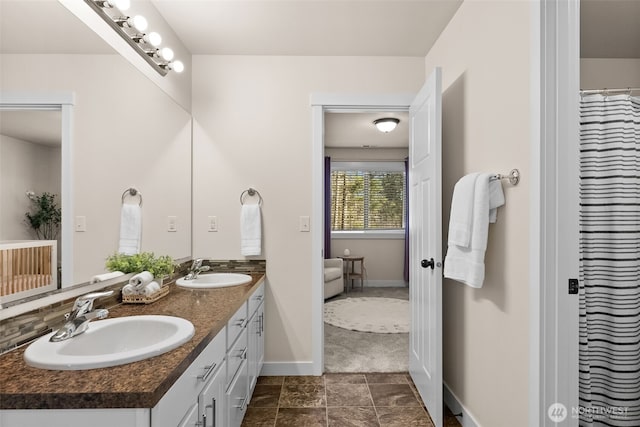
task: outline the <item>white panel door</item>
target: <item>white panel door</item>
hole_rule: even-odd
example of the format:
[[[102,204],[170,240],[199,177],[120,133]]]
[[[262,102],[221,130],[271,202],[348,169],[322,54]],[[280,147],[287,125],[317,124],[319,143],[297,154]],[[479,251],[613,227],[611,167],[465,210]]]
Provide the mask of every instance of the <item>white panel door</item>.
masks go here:
[[[441,70],[436,68],[416,97],[410,108],[409,186],[410,294],[411,318],[410,343],[410,374],[427,408],[436,427],[441,427],[443,423],[442,344],[442,273],[441,154]]]

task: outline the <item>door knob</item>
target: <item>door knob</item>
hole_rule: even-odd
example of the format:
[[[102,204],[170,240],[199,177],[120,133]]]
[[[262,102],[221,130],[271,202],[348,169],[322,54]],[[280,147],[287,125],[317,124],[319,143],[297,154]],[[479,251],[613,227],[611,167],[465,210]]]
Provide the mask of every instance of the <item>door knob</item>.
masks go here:
[[[433,258],[431,258],[428,260],[425,259],[421,260],[421,265],[423,268],[427,268],[429,267],[433,270],[435,266],[435,263]]]

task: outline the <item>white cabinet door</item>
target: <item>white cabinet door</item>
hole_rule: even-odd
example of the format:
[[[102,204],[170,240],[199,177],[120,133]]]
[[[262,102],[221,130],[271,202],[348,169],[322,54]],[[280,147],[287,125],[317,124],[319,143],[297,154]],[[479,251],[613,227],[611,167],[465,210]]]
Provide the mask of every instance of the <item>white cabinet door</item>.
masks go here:
[[[248,365],[246,360],[243,360],[234,378],[227,391],[227,399],[226,403],[228,411],[227,416],[227,425],[224,427],[240,427],[244,416],[246,412],[249,399],[248,390]]]
[[[250,320],[248,334],[248,341],[249,339],[247,357],[248,361],[249,389],[249,396],[251,396],[255,387],[264,359],[264,304],[260,304],[254,313]]]
[[[184,417],[180,422],[177,427],[195,427],[199,426],[198,421],[199,417],[198,416],[198,404],[194,403],[189,409]]]
[[[204,388],[202,392],[198,397],[198,406],[199,420],[202,422],[197,426],[206,427],[225,427],[227,424],[225,419],[226,415],[226,398],[224,389],[226,376],[226,367],[224,361],[217,370],[215,374]]]

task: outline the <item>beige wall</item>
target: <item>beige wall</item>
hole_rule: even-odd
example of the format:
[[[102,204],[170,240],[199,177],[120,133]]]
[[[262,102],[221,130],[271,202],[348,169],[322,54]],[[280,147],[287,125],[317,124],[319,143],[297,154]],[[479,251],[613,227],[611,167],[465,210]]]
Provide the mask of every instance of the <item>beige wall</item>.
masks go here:
[[[424,80],[424,61],[419,58],[315,57],[223,56],[197,56],[193,57],[194,175],[193,189],[194,193],[194,256],[222,259],[241,259],[239,243],[239,195],[251,185],[263,196],[263,258],[267,259],[267,335],[266,362],[309,362],[312,356],[311,281],[311,234],[298,231],[299,215],[311,215],[312,198],[322,196],[311,194],[312,185],[311,118],[310,97],[311,93],[396,93],[417,92]],[[207,232],[207,218],[210,214],[218,217],[219,232]]]
[[[518,187],[504,183],[506,205],[499,209],[497,223],[489,227],[489,242],[485,257],[486,277],[482,289],[474,289],[447,279],[443,282],[443,331],[444,381],[480,425],[495,427],[525,426],[528,421],[528,309],[529,187],[530,105],[529,88],[530,4],[526,2],[482,1],[465,1],[425,59],[426,73],[430,74],[435,66],[443,67],[443,238],[446,242],[453,186],[460,177],[474,171],[507,173],[517,167],[523,175]]]
[[[74,283],[88,281],[92,275],[103,272],[105,258],[118,249],[121,197],[124,190],[132,186],[138,188],[143,196],[143,227],[142,250],[165,254],[178,258],[191,255],[191,198],[190,194],[191,158],[191,117],[167,95],[119,55],[1,55],[0,87],[4,90],[24,90],[34,92],[58,91],[74,91],[76,98],[73,115],[74,214],[86,217],[87,232],[74,233]],[[178,232],[167,233],[167,218],[176,215]]]
[[[4,135],[0,135],[0,240],[29,240],[35,238],[30,229],[25,222],[25,213],[31,210],[31,202],[26,196],[26,191],[33,191],[38,195],[47,192],[57,195],[60,202],[60,148],[33,143]]]
[[[581,76],[580,89],[591,89],[640,87],[640,59],[633,58],[629,59],[597,58],[583,58],[580,62],[580,74]]]
[[[367,276],[367,281],[365,285],[376,285],[387,284],[400,285],[404,284],[404,238],[396,239],[338,239],[334,238],[331,242],[332,256],[342,255],[347,247],[352,255],[365,256],[365,265]],[[403,161],[408,155],[408,149],[401,148],[395,149],[330,148],[325,148],[325,154],[331,156],[332,161]]]

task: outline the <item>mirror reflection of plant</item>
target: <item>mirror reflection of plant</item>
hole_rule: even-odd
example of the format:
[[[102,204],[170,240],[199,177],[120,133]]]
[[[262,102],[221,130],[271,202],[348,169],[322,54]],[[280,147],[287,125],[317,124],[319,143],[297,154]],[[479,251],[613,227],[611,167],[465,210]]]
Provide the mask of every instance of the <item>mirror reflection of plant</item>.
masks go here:
[[[57,195],[51,193],[45,192],[39,195],[32,191],[27,191],[26,195],[31,202],[31,210],[25,214],[25,222],[35,233],[37,239],[44,240],[56,240],[59,233],[61,221],[61,209],[57,200]]]
[[[125,273],[138,273],[144,271],[148,271],[158,278],[169,276],[175,271],[175,265],[173,260],[169,255],[156,257],[153,252],[144,252],[139,254],[127,255],[119,253],[115,253],[109,256],[106,261],[106,268],[110,271],[119,271]]]

